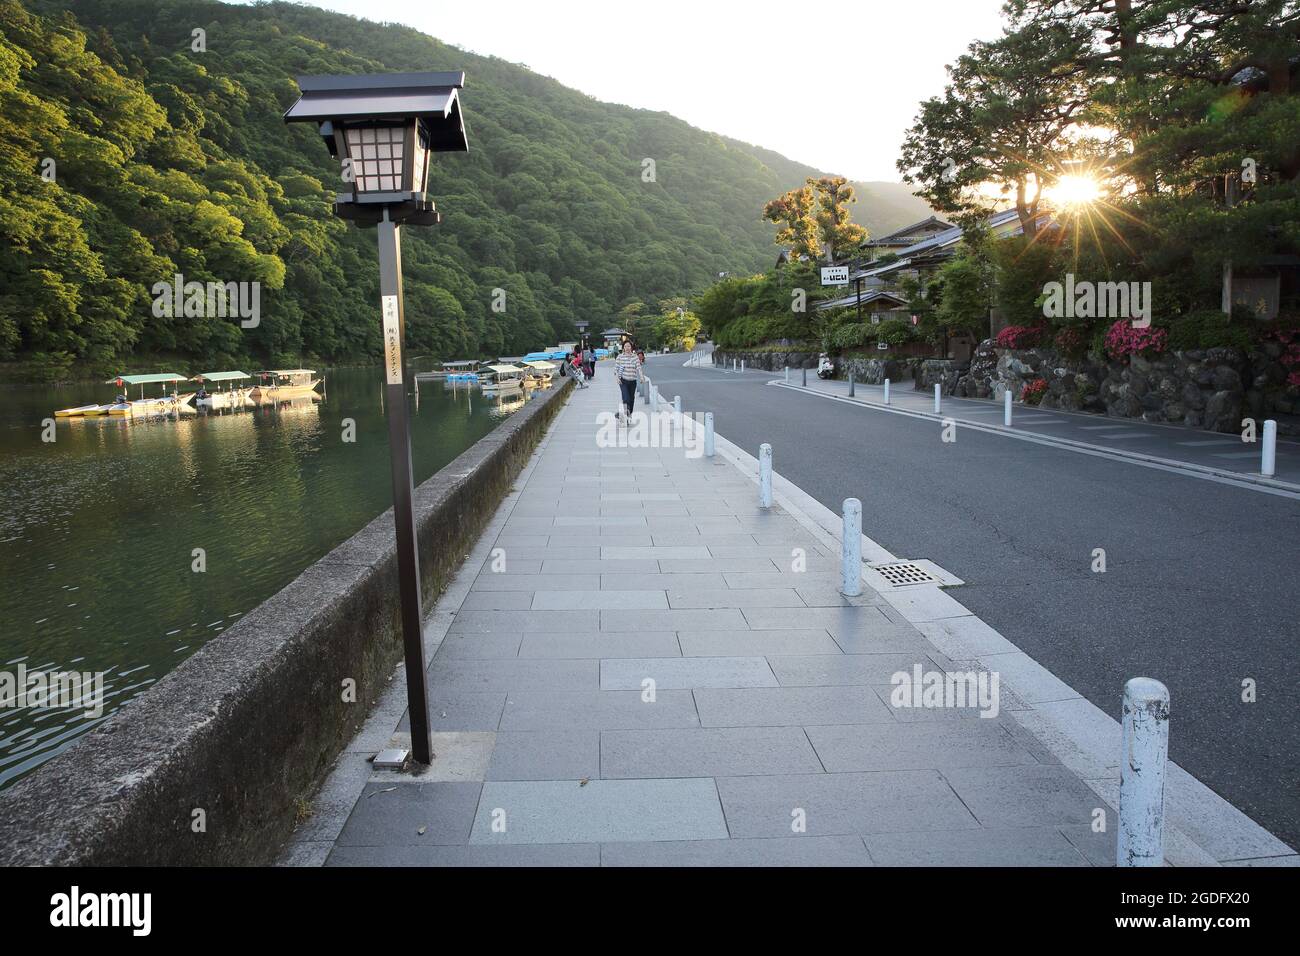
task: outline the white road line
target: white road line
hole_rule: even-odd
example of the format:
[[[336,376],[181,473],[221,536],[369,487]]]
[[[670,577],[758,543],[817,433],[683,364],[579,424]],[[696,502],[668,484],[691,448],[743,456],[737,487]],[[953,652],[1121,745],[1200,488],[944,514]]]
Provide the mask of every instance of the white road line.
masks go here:
[[[1127,450],[1113,449],[1065,438],[973,422],[958,423],[967,428],[1004,437],[1167,472],[1300,501],[1300,485],[1250,473],[1236,472],[1204,465],[1161,458]],[[800,388],[780,382],[770,382],[769,385],[861,408],[941,423],[947,416],[861,402]]]

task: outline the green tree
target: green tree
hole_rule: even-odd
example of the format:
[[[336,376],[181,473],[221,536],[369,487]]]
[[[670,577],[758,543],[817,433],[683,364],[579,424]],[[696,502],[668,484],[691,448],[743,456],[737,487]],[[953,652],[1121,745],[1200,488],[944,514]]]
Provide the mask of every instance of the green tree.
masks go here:
[[[763,218],[778,225],[776,244],[790,248],[790,258],[815,260],[820,253],[818,225],[815,215],[817,204],[816,192],[810,184],[805,184],[768,202],[763,209]]]
[[[851,221],[849,206],[857,202],[854,188],[843,176],[828,176],[809,181],[808,185],[814,189],[817,199],[815,219],[820,245],[828,261],[839,261],[856,253],[868,235],[867,230]]]
[[[1012,199],[1025,235],[1034,236],[1044,187],[1068,168],[1076,149],[1078,120],[1089,100],[1090,76],[1076,67],[1092,39],[1087,25],[1076,20],[1046,22],[1031,20],[991,42],[977,41],[948,69],[949,81],[943,95],[923,102],[915,125],[908,131],[897,166],[905,181],[921,186],[920,194],[936,208],[952,214],[984,214],[992,207],[996,193]]]

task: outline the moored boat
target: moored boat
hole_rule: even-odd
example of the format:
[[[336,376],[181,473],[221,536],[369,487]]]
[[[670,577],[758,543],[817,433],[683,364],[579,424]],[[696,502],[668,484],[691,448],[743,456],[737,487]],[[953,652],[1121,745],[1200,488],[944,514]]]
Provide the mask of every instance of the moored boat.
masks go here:
[[[309,396],[314,393],[321,380],[314,378],[315,370],[305,369],[287,369],[283,370],[270,370],[253,373],[261,382],[250,390],[249,395],[253,401],[261,403]]]
[[[551,383],[558,369],[558,364],[549,361],[539,360],[527,360],[523,364],[527,369],[524,378],[525,384],[540,385],[547,385]]]
[[[239,407],[248,403],[252,388],[237,383],[249,380],[251,376],[241,371],[206,372],[196,376],[191,380],[200,383],[199,390],[194,399],[196,407],[210,409],[219,409]],[[218,386],[212,391],[206,389],[209,384]]]
[[[527,369],[513,365],[498,364],[488,366],[485,372],[491,375],[480,383],[482,391],[487,394],[497,393],[522,389],[523,385],[522,378]]]
[[[418,373],[416,377],[420,379],[442,379],[453,382],[477,382],[479,378],[477,369],[481,363],[476,360],[458,360],[456,361],[442,362],[440,370]]]
[[[118,386],[120,390],[115,401],[103,404],[91,404],[58,410],[54,413],[56,418],[90,418],[108,416],[129,418],[150,417],[192,410],[187,404],[195,398],[193,393],[177,394],[176,383],[187,381],[186,377],[170,373],[138,375],[119,375],[104,383]],[[145,398],[145,385],[158,384],[163,387],[159,397]],[[131,386],[140,386],[140,398],[133,400],[129,398],[126,390]],[[169,394],[166,388],[170,385],[173,389]]]

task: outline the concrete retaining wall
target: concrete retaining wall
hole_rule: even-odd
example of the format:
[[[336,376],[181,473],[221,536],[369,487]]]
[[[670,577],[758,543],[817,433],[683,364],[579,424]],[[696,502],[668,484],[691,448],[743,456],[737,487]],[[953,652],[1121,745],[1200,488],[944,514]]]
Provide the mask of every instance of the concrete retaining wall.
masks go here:
[[[0,794],[0,865],[102,865],[255,864],[268,862],[292,830],[296,814],[365,718],[402,656],[394,531],[391,509],[340,545],[65,752]],[[507,493],[567,395],[569,381],[540,395],[416,489],[415,506],[426,609],[433,603]],[[344,703],[344,680],[356,681],[356,703]]]

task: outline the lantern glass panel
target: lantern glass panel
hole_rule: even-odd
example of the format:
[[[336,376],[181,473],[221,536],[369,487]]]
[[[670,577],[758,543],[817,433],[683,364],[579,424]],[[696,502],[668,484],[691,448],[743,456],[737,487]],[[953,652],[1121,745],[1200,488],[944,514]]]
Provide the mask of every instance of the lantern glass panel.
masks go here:
[[[428,138],[427,134],[421,125],[417,124],[416,134],[414,138],[415,150],[412,183],[412,192],[426,192],[426,184],[429,159]]]
[[[353,162],[353,170],[357,192],[362,193],[401,190],[403,177],[402,173],[405,148],[405,129],[401,126],[373,126],[369,127],[350,127],[345,131],[348,153]]]

